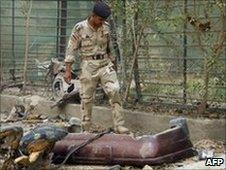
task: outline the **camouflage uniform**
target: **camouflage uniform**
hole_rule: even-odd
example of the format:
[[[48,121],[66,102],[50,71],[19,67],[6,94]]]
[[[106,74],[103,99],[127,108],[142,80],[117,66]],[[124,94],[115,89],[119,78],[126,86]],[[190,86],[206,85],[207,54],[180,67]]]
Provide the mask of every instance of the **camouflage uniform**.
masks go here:
[[[97,84],[100,82],[104,90],[109,98],[110,103],[112,107],[114,126],[116,130],[120,133],[117,127],[123,127],[124,122],[120,99],[119,94],[119,84],[116,72],[113,67],[112,59],[111,54],[109,49],[110,43],[109,26],[106,22],[100,27],[96,30],[90,25],[88,19],[78,23],[74,27],[69,41],[66,55],[65,62],[74,62],[74,51],[78,52],[78,53],[82,60],[81,65],[81,76],[80,74],[81,88],[80,93],[82,101],[81,102],[82,122],[82,126],[83,130],[88,131],[90,127],[91,123],[91,118],[93,99],[94,93],[96,89]]]

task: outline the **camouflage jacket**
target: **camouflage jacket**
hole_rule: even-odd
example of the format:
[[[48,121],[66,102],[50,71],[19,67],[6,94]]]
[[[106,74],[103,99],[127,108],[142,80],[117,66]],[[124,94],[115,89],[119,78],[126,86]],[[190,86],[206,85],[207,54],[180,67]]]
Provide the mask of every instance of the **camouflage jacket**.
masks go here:
[[[89,24],[88,20],[89,18],[76,24],[73,29],[69,40],[65,58],[65,62],[73,62],[74,60],[75,52],[77,52],[82,58],[95,55],[100,54],[102,55],[107,53],[111,59],[110,51],[111,45],[112,47],[110,40],[110,35],[109,26],[107,22],[104,23],[101,27],[96,30]]]

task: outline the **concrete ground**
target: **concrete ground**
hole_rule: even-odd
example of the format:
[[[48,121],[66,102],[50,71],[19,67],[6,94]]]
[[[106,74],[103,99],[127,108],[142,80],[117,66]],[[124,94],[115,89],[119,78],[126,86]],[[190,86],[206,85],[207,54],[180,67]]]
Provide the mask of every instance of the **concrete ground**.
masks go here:
[[[46,116],[53,118],[59,116],[69,119],[71,117],[76,117],[81,118],[80,106],[76,104],[68,104],[65,108],[61,110],[56,107],[52,109],[50,108],[55,102],[47,100],[38,96],[21,96],[21,97],[9,95],[1,95],[1,103],[0,107],[2,113],[9,113],[15,104],[19,104],[21,103],[27,107],[30,105],[35,105],[33,112]],[[133,111],[129,110],[125,110],[125,121],[126,125],[131,131],[135,132],[139,132],[142,134],[153,134],[158,133],[164,130],[169,128],[169,121],[174,118],[179,116],[174,116],[163,114],[159,114]],[[190,136],[191,140],[195,142],[204,139],[209,139],[214,140],[225,141],[226,137],[225,129],[226,129],[225,119],[210,119],[201,117],[199,118],[186,118],[188,126],[190,132]],[[112,127],[112,120],[111,109],[106,107],[94,106],[93,111],[93,121],[100,125],[104,127]]]
[[[0,104],[1,112],[1,118],[9,114],[11,110],[15,104],[22,104],[26,107],[35,106],[31,113],[39,113],[44,120],[39,123],[43,123],[43,121],[48,121],[47,118],[52,119],[59,116],[66,119],[66,120],[72,117],[81,117],[80,110],[80,106],[75,104],[68,104],[64,109],[60,110],[57,108],[51,109],[51,105],[55,103],[39,96],[21,96],[21,97],[10,95],[1,95],[1,106]],[[193,144],[202,147],[200,148],[207,147],[204,149],[209,149],[208,143],[204,143],[208,140],[213,142],[209,145],[216,150],[216,157],[221,157],[225,159],[225,131],[225,120],[223,119],[191,118],[187,118],[188,127],[190,132],[190,138]],[[158,115],[153,113],[139,112],[129,110],[125,110],[125,118],[126,126],[133,132],[140,135],[145,134],[155,134],[160,132],[169,128],[169,121],[176,116],[164,115]],[[225,165],[217,167],[209,167],[205,166],[205,161],[198,161],[196,156],[192,158],[187,159],[177,163],[159,166],[146,166],[142,169],[155,169],[153,170],[162,169],[168,170],[203,169],[225,169]],[[93,121],[100,125],[106,128],[112,126],[112,119],[111,114],[109,108],[103,107],[95,106],[93,110]],[[63,169],[110,169],[106,166],[90,166],[86,165],[82,166],[80,165],[78,166],[64,166]],[[2,126],[13,124],[21,125],[27,129],[33,128],[34,123],[30,122],[25,123],[22,121],[18,121],[13,123],[1,123],[1,127]],[[121,169],[135,169],[139,169],[132,167],[121,167]],[[214,143],[216,141],[222,141],[221,145],[219,143]],[[199,142],[204,140],[205,141],[201,145]],[[217,146],[220,145],[221,149]],[[38,122],[35,122],[36,125]],[[119,167],[115,167],[117,169]]]

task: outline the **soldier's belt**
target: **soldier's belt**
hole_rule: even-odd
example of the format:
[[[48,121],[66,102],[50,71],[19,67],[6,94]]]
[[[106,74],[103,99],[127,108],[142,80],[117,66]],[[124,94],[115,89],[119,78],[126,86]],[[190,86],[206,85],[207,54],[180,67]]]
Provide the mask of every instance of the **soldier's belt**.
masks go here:
[[[98,55],[84,56],[83,59],[86,60],[99,60],[106,59],[107,58],[107,54],[96,54]]]

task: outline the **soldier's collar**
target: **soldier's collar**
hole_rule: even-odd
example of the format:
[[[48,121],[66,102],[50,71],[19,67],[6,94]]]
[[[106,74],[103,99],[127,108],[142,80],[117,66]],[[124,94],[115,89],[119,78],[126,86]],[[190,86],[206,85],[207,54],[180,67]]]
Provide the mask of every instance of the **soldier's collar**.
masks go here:
[[[103,28],[103,25],[96,30],[93,28],[94,27],[90,25],[89,21],[91,17],[91,16],[87,18],[86,21],[88,26],[91,30],[96,32],[97,31],[98,31]]]

